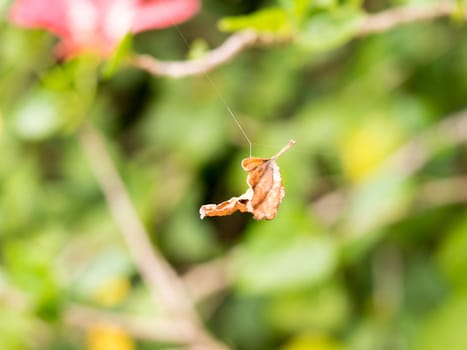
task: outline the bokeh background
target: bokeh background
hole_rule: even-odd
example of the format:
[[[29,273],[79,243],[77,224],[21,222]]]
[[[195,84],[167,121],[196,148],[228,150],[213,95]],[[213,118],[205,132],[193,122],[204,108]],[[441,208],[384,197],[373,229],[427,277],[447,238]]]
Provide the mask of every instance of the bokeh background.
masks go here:
[[[204,299],[198,307],[213,335],[238,350],[334,350],[413,350],[467,349],[467,148],[467,29],[456,16],[402,26],[380,34],[356,38],[342,30],[336,34],[320,23],[310,29],[308,45],[289,43],[248,49],[205,77],[190,77],[178,80],[153,76],[123,63],[110,74],[98,76],[98,87],[87,95],[86,59],[62,62],[52,54],[56,39],[45,31],[19,29],[6,20],[10,1],[0,1],[0,348],[5,349],[105,350],[170,349],[166,345],[136,337],[123,329],[97,326],[82,330],[68,325],[64,315],[72,303],[134,315],[150,314],[152,302],[114,222],[75,134],[83,119],[93,122],[105,135],[112,156],[151,239],[181,275],[200,265],[214,261],[220,290]],[[203,203],[216,203],[244,192],[247,184],[239,162],[249,154],[248,144],[222,102],[226,101],[253,142],[253,156],[272,156],[292,138],[298,143],[278,160],[287,193],[274,221],[255,221],[247,214],[200,220],[198,210]],[[222,17],[253,13],[275,1],[206,0],[199,15],[177,28],[142,33],[133,38],[133,50],[166,60],[181,59],[221,44],[228,35],[217,28]],[[412,3],[431,5],[437,1],[373,0],[361,4],[368,12],[378,12],[394,6]]]

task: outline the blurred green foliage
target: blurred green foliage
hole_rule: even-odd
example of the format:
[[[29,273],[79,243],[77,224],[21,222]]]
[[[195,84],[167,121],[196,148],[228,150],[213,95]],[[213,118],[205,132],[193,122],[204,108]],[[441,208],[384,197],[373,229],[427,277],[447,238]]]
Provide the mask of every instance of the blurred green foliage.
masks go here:
[[[176,80],[152,77],[122,63],[131,38],[127,38],[117,55],[96,75],[97,62],[85,57],[58,63],[53,55],[54,38],[44,32],[16,29],[4,18],[8,2],[0,1],[0,340],[3,349],[96,349],[110,334],[96,330],[86,336],[64,326],[63,315],[71,302],[140,314],[147,314],[151,300],[136,271],[75,136],[82,119],[90,120],[104,131],[114,159],[151,238],[180,272],[199,263],[222,257],[229,260],[228,274],[233,282],[222,298],[204,301],[203,309],[210,310],[208,324],[218,337],[236,349],[329,350],[404,350],[467,349],[467,258],[466,181],[454,189],[455,179],[467,177],[467,155],[465,145],[441,134],[439,125],[467,107],[467,31],[464,25],[448,18],[404,26],[382,34],[352,40],[366,10],[382,10],[393,5],[434,3],[428,0],[370,1],[298,0],[266,1],[207,1],[199,16],[179,28],[190,41],[200,39],[190,53],[198,57],[210,46],[219,45],[226,37],[215,28],[232,31],[248,28],[279,36],[292,36],[294,43],[246,51],[209,75],[216,87],[200,76]],[[298,144],[279,160],[287,193],[275,220],[256,222],[246,215],[199,220],[198,209],[201,204],[218,202],[244,192],[247,184],[239,161],[248,155],[248,146],[223,105],[225,99],[253,141],[253,155],[269,157],[294,137]],[[163,59],[183,59],[187,49],[176,29],[141,34],[132,39],[133,49]],[[426,136],[418,151],[426,155],[426,161],[412,173],[389,162],[393,155],[422,134]],[[120,349],[158,349],[163,347],[147,341],[131,341],[128,335],[112,331]],[[445,187],[428,187],[441,181]]]

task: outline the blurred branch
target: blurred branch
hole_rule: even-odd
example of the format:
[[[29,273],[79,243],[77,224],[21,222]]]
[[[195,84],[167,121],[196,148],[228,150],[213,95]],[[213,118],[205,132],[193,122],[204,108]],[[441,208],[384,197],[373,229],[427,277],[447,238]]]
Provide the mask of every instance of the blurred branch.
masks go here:
[[[197,301],[201,301],[213,295],[222,291],[229,286],[231,282],[227,273],[227,266],[229,258],[229,254],[227,256],[216,260],[204,263],[191,268],[188,272],[183,275],[183,280],[193,299]]]
[[[243,31],[232,35],[219,47],[209,52],[201,58],[187,61],[161,61],[156,59],[149,55],[135,55],[131,61],[133,65],[156,76],[166,76],[174,78],[179,78],[192,75],[197,75],[205,73],[219,66],[228,62],[244,50],[249,47],[253,46],[262,41],[262,37],[252,31]]]
[[[447,116],[438,124],[422,132],[394,153],[388,160],[388,167],[400,170],[403,176],[407,177],[413,174],[417,171],[427,162],[431,155],[431,151],[434,141],[444,143],[452,146],[467,141],[467,110],[461,111]]]
[[[440,0],[439,2],[432,5],[413,5],[403,6],[387,10],[380,13],[368,15],[360,27],[357,34],[359,36],[364,36],[384,32],[399,26],[416,22],[432,20],[441,17],[449,16],[459,9],[458,8],[454,1],[444,0]]]
[[[423,208],[436,206],[437,205],[444,205],[462,203],[467,202],[467,176],[457,176],[453,177],[445,178],[430,181],[422,184],[417,197],[417,202],[420,203]]]
[[[187,325],[179,330],[179,336],[183,338],[195,339],[207,349],[227,349],[208,335],[201,323],[195,310],[191,299],[186,291],[182,281],[160,253],[154,248],[144,227],[140,220],[123,183],[108,152],[102,135],[91,124],[84,124],[78,135],[80,143],[87,157],[92,170],[103,193],[111,213],[126,242],[141,275],[153,295],[154,300],[162,305],[170,318]],[[182,331],[187,332],[184,336]]]
[[[190,302],[176,274],[163,258],[160,253],[153,249],[152,244],[145,229],[140,221],[122,181],[116,170],[108,153],[103,139],[97,130],[88,124],[83,127],[79,134],[79,139],[88,159],[94,174],[103,192],[110,210],[126,242],[144,280],[155,294],[154,300],[161,298],[165,301],[163,303],[171,312],[193,313]]]
[[[180,78],[188,76],[202,74],[212,70],[219,66],[225,64],[249,47],[261,45],[270,45],[290,39],[283,38],[279,39],[252,31],[243,31],[233,34],[228,38],[218,47],[208,52],[202,57],[198,59],[182,61],[161,61],[149,55],[136,55],[132,57],[131,64],[138,68],[146,71],[155,76],[164,76],[174,78]],[[369,14],[363,21],[357,31],[356,36],[360,37],[372,34],[383,32],[402,25],[415,22],[431,20],[436,18],[448,16],[456,12],[458,9],[455,3],[450,0],[443,0],[432,5],[405,6],[387,10],[377,14]]]
[[[183,329],[184,325],[180,324],[175,321],[168,319],[156,319],[152,317],[132,316],[103,311],[79,305],[73,305],[66,310],[64,317],[64,322],[69,326],[86,330],[99,326],[112,326],[120,328],[127,333],[137,338],[165,342],[188,343],[192,340],[185,335],[189,333],[190,329]]]
[[[21,312],[25,310],[30,306],[30,302],[26,296],[22,293],[3,282],[0,286],[0,305],[6,305],[17,311]]]
[[[440,142],[447,146],[453,146],[467,141],[467,109],[460,112],[447,116],[438,124],[422,132],[401,147],[390,156],[382,168],[387,169],[404,178],[411,176],[424,166],[432,155],[433,142]],[[420,198],[424,198],[433,205],[438,204],[460,202],[467,200],[467,178],[460,177],[443,180],[439,180],[428,183],[422,186]],[[314,213],[318,215],[323,221],[329,224],[333,224],[338,220],[347,204],[347,193],[343,190],[336,190],[325,194],[312,203],[311,207]]]
[[[330,225],[338,221],[340,215],[346,204],[346,194],[344,190],[334,190],[323,195],[316,200],[311,204],[311,208],[314,214],[316,215],[327,224]]]
[[[63,323],[68,326],[85,330],[101,326],[109,326],[116,327],[135,338],[172,343],[190,346],[197,341],[197,334],[193,334],[191,325],[184,320],[158,316],[136,316],[125,313],[117,313],[73,303],[65,307],[63,315]],[[226,277],[226,259],[219,259],[212,262],[201,264],[188,271],[182,278],[190,290],[190,294],[199,301],[225,288],[230,283]],[[34,307],[26,294],[6,283],[0,286],[0,304],[19,312],[27,312]],[[43,328],[47,329],[44,322]]]
[[[101,310],[94,308],[81,305],[76,303],[67,306],[64,311],[63,316],[63,320],[64,324],[70,327],[86,330],[101,326],[107,326],[116,327],[135,338],[186,345],[192,343],[196,338],[192,339],[191,334],[191,326],[178,320],[174,320],[169,318],[158,318],[150,316],[137,316]],[[24,293],[6,284],[0,287],[0,305],[7,307],[17,312],[26,312],[33,307]],[[50,332],[45,323],[40,325],[49,332]]]
[[[136,316],[120,313],[111,312],[98,309],[77,304],[72,304],[66,308],[64,315],[64,323],[69,326],[86,330],[99,326],[111,326],[119,328],[133,337],[141,339],[179,344],[187,346],[194,343],[192,336],[190,325],[177,319],[163,318],[155,316]],[[227,259],[219,259],[214,261],[201,264],[192,268],[188,272],[183,275],[183,280],[190,294],[195,301],[200,301],[226,288],[230,283],[227,277],[226,269]],[[20,294],[17,293],[11,294],[17,299]],[[189,348],[195,349],[196,347],[190,346]],[[2,296],[0,292],[0,301]]]

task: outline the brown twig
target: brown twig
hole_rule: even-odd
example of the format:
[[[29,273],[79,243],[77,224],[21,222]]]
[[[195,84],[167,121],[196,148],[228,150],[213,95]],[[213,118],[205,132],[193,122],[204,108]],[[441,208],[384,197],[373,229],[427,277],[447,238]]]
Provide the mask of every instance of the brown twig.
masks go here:
[[[146,71],[155,76],[164,76],[174,78],[179,78],[206,73],[228,62],[246,49],[253,46],[274,44],[285,40],[289,40],[292,38],[276,38],[252,31],[242,31],[231,35],[218,47],[208,52],[202,57],[198,59],[182,61],[162,61],[154,58],[148,55],[135,55],[131,60],[131,64],[136,67]],[[456,4],[450,0],[443,0],[433,5],[417,6],[413,5],[400,7],[384,11],[380,13],[367,15],[356,32],[356,36],[360,37],[383,32],[405,24],[430,20],[451,15],[456,11]]]
[[[135,66],[157,76],[165,76],[175,78],[179,78],[192,75],[197,75],[205,73],[229,61],[245,49],[254,45],[262,39],[255,32],[249,31],[242,31],[230,36],[222,45],[206,54],[202,58],[185,61],[168,61],[164,62],[156,59],[148,55],[137,55],[133,57],[131,63]]]
[[[141,275],[153,295],[154,300],[158,302],[164,307],[168,317],[187,326],[179,329],[181,338],[195,339],[207,349],[218,350],[227,348],[211,338],[202,325],[195,310],[192,302],[181,280],[164,258],[153,246],[144,227],[139,218],[123,183],[109,155],[103,138],[97,130],[89,124],[85,124],[78,134],[80,143],[85,152],[92,170],[103,193],[111,213],[127,245]]]
[[[452,1],[442,0],[432,5],[409,5],[387,10],[380,13],[368,15],[362,23],[357,33],[357,36],[364,36],[384,32],[399,26],[416,22],[431,20],[441,17],[445,17],[451,15],[456,11],[456,4]]]
[[[278,153],[271,157],[272,160],[275,160],[281,156],[292,147],[295,145],[296,141],[292,139],[292,140],[289,141],[287,145],[282,148]]]

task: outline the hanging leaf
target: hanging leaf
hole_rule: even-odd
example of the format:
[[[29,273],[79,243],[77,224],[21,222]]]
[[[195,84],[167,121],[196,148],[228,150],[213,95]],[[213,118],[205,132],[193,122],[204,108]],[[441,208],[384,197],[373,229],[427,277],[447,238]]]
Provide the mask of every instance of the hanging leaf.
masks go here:
[[[276,163],[276,159],[296,143],[292,140],[272,158],[259,158],[253,157],[247,158],[242,161],[242,168],[248,172],[247,182],[249,186],[248,190],[240,196],[232,198],[219,204],[211,204],[203,205],[200,209],[200,216],[202,220],[206,216],[223,216],[230,215],[237,211],[252,213],[256,220],[266,219],[271,220],[275,217],[279,206],[285,194],[278,165]]]

